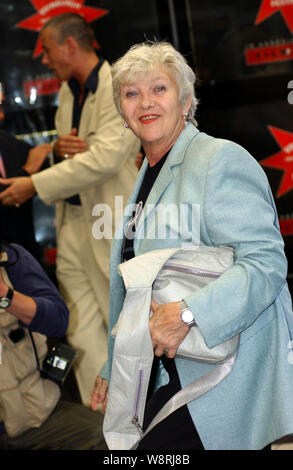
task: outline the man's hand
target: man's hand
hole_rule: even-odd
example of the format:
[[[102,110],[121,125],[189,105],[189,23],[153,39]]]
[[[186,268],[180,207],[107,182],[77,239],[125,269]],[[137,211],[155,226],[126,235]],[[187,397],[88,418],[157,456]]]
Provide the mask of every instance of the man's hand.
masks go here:
[[[21,204],[25,202],[33,196],[36,192],[31,177],[17,177],[13,178],[0,178],[0,184],[10,186],[0,193],[0,204],[8,206],[15,206],[17,207]]]
[[[149,321],[150,327],[150,332],[152,340],[154,352],[155,356],[161,356],[165,353],[170,358],[174,357],[179,346],[189,331],[189,327],[181,320],[179,302],[174,302],[161,305],[152,300],[151,307],[153,314]]]
[[[57,156],[63,158],[72,158],[76,153],[80,153],[86,151],[88,147],[86,141],[80,137],[76,136],[77,132],[77,128],[73,128],[70,134],[66,134],[58,138],[54,145],[54,151]]]
[[[33,174],[37,172],[38,172],[44,161],[46,157],[51,150],[51,144],[46,143],[38,145],[30,150],[26,162],[22,168],[26,170],[29,175]]]
[[[93,389],[91,393],[91,397],[90,408],[94,411],[98,410],[97,409],[99,404],[102,404],[104,412],[106,411],[107,402],[108,396],[108,381],[107,381],[99,376],[97,376],[95,382]]]

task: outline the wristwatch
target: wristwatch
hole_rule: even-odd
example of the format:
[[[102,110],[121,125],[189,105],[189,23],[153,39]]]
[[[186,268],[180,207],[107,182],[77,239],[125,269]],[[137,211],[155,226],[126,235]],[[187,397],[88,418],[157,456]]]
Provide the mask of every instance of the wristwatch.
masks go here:
[[[14,293],[14,291],[13,289],[9,287],[7,292],[6,296],[4,296],[0,297],[0,309],[4,309],[8,308],[11,304]]]
[[[192,327],[196,325],[196,323],[195,321],[192,313],[184,301],[183,300],[179,302],[181,314],[181,319],[187,326]]]

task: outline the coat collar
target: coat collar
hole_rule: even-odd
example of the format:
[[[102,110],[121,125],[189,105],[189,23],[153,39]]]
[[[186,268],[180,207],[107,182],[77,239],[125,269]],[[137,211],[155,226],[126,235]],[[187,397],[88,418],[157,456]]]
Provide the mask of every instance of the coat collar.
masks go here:
[[[95,93],[98,86],[99,79],[98,78],[98,73],[102,65],[103,65],[104,59],[101,57],[96,65],[92,70],[87,79],[84,85],[85,89],[85,94],[86,96],[90,90],[93,94]],[[78,81],[73,77],[68,81],[68,85],[70,89],[72,94],[76,99],[79,97],[80,93],[80,86]]]
[[[182,164],[184,160],[187,149],[192,139],[196,137],[200,131],[191,124],[188,124],[184,129],[175,143],[169,154],[167,159],[162,168],[152,188],[146,201],[144,209],[137,224],[136,231],[136,236],[134,242],[134,247],[136,244],[138,234],[139,236],[139,231],[147,217],[151,214],[150,208],[153,207],[153,210],[158,203],[162,195],[174,178],[173,172],[173,168]],[[112,273],[116,273],[117,262],[120,263],[121,257],[121,253],[124,235],[124,228],[130,217],[133,209],[136,203],[138,194],[147,169],[148,164],[146,158],[139,173],[132,193],[127,203],[128,209],[124,214],[122,221],[115,235],[111,249],[112,253],[111,260],[111,267]]]
[[[173,169],[174,167],[182,164],[184,160],[186,151],[192,138],[196,137],[199,132],[199,130],[189,123],[183,130],[171,150],[166,161],[163,166],[147,198],[143,212],[137,225],[137,232],[144,220],[149,216],[152,211],[151,208],[157,205],[162,195],[174,178]],[[135,203],[142,182],[147,168],[147,161],[145,161],[141,170],[135,187],[130,202]]]

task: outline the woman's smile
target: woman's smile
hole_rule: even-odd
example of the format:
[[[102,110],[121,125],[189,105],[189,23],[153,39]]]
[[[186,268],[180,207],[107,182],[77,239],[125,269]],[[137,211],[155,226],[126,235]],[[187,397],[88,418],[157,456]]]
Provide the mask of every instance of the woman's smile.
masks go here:
[[[157,120],[161,116],[158,114],[148,114],[144,115],[139,118],[140,122],[144,125],[148,125],[152,123]]]
[[[185,110],[179,100],[179,91],[178,86],[174,78],[165,68],[161,66],[144,76],[139,75],[133,83],[126,83],[121,86],[121,104],[123,115],[128,125],[132,130],[141,140],[147,157],[153,161],[161,157],[165,152],[169,150],[184,127],[184,114]]]

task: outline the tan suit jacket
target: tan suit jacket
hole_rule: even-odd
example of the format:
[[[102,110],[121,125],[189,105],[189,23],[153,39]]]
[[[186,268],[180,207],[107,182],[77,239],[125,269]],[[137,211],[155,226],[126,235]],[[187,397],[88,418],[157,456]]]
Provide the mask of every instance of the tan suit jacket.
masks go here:
[[[111,239],[95,239],[92,233],[93,224],[97,218],[92,215],[93,208],[96,204],[103,203],[108,205],[112,211],[112,223],[114,236],[115,224],[114,210],[115,204],[115,196],[122,196],[125,205],[133,187],[137,176],[137,171],[134,162],[140,147],[139,141],[129,129],[125,130],[126,135],[122,137],[123,127],[123,121],[116,109],[112,96],[112,82],[110,65],[105,61],[99,71],[99,84],[95,94],[89,92],[82,111],[78,135],[86,140],[88,144],[88,150],[32,176],[33,182],[40,198],[47,204],[56,203],[57,240],[60,229],[64,212],[64,199],[77,193],[80,195],[83,214],[86,225],[84,229],[88,231],[88,238],[97,263],[104,274],[109,278],[109,259]],[[67,84],[63,83],[59,95],[59,104],[55,121],[58,135],[67,134],[72,130],[73,96]]]
[[[89,405],[90,392],[98,371],[106,360],[107,352],[107,333],[109,302],[109,265],[111,244],[117,222],[117,215],[115,211],[115,196],[121,196],[125,205],[134,185],[137,175],[135,160],[140,144],[138,140],[130,130],[123,127],[123,121],[115,107],[112,94],[112,81],[110,64],[104,62],[98,72],[98,86],[96,91],[87,95],[82,111],[79,126],[78,135],[87,141],[88,150],[32,176],[33,182],[40,197],[46,204],[56,204],[57,244],[57,276],[59,289],[70,311],[70,318],[67,338],[69,342],[78,352],[78,359],[74,367],[79,390],[83,404]],[[67,83],[63,83],[59,95],[59,104],[55,121],[58,135],[71,133],[74,98]],[[108,217],[106,225],[107,233],[98,239],[100,233],[93,231],[104,216],[106,210]],[[78,193],[81,200],[81,206],[74,206],[63,200]],[[97,209],[93,212],[97,204],[104,204]]]

